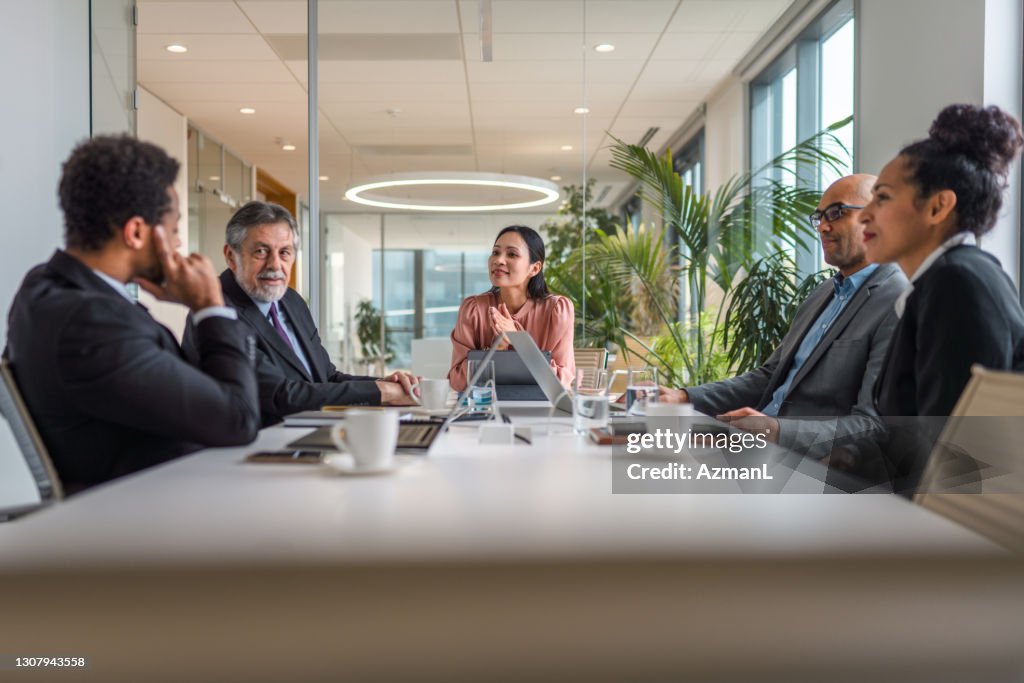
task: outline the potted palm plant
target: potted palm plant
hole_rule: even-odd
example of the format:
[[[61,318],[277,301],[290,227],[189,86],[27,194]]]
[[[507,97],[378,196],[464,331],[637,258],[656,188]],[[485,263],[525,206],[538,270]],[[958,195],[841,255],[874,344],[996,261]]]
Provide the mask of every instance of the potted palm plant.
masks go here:
[[[816,208],[821,189],[796,182],[797,172],[824,167],[840,174],[849,154],[834,132],[853,120],[847,117],[761,166],[731,179],[712,193],[698,194],[673,169],[671,151],[659,156],[647,149],[615,139],[611,165],[630,174],[639,183],[637,194],[663,217],[663,230],[674,232],[679,239],[676,253],[665,253],[660,232],[598,234],[592,252],[587,253],[597,269],[618,286],[642,289],[661,325],[661,337],[652,343],[643,342],[632,330],[622,329],[623,336],[634,338],[646,350],[648,362],[659,367],[670,384],[682,385],[711,381],[727,374],[746,371],[760,364],[786,333],[796,307],[821,280],[820,272],[801,277],[791,253],[794,248],[807,248],[816,238],[805,217]],[[676,292],[664,284],[664,272],[677,263],[694,311],[699,312],[688,324],[676,321]],[[722,303],[713,312],[708,305],[709,287],[717,289]]]

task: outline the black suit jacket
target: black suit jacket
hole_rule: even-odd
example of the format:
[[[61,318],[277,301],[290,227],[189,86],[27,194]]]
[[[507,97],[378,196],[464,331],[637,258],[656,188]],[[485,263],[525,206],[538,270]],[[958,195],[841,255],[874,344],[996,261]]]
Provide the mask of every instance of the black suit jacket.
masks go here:
[[[970,377],[970,368],[974,363],[996,370],[1024,370],[1024,315],[1013,284],[994,257],[975,246],[958,246],[941,255],[916,283],[894,332],[875,390],[875,401],[880,416],[949,416]]]
[[[997,370],[1024,370],[1024,316],[1014,286],[995,258],[974,246],[964,245],[947,250],[915,283],[894,334],[874,391],[875,405],[886,426],[886,436],[873,460],[862,456],[863,477],[890,482],[894,490],[908,496],[915,492],[922,472],[947,419],[968,382],[973,363]],[[861,447],[862,454],[871,454],[871,449]]]
[[[331,362],[323,346],[307,305],[298,293],[289,288],[278,304],[285,314],[311,366],[312,377],[305,369],[297,356],[238,284],[231,270],[225,270],[220,277],[226,303],[238,311],[240,320],[244,321],[255,334],[260,408],[264,425],[279,422],[283,416],[305,410],[318,410],[325,405],[380,405],[381,396],[374,377],[349,375],[339,372]],[[193,325],[189,319],[183,342],[186,353],[191,357],[195,352],[195,335]]]
[[[196,329],[198,367],[186,361],[173,335],[150,316],[144,307],[129,302],[75,258],[59,249],[48,262],[35,268],[25,277],[8,314],[8,343],[5,352],[26,403],[63,483],[72,490],[111,479],[206,446],[231,446],[252,442],[259,428],[256,378],[249,348],[253,344],[244,325],[235,320],[206,318]]]

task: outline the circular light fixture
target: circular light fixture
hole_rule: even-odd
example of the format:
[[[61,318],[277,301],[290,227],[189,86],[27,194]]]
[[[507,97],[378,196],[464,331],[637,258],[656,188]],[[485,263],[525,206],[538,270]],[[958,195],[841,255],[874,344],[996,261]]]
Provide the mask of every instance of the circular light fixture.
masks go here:
[[[254,108],[250,107],[243,107],[239,109],[239,113],[249,115],[255,114],[256,110]]]
[[[345,192],[345,198],[361,204],[383,208],[441,212],[473,212],[524,209],[554,202],[559,199],[559,191],[553,183],[537,178],[493,173],[453,172],[433,173],[400,173],[378,178],[372,178],[362,184],[351,187]],[[431,203],[418,203],[414,200],[395,201],[400,198],[371,194],[376,190],[407,187],[468,187],[472,187],[531,192],[542,196],[526,201],[497,203],[465,204],[447,202]]]
[[[189,50],[186,46],[178,44],[170,44],[165,47],[166,51],[178,54],[185,53]]]
[[[611,52],[615,50],[615,46],[613,44],[603,43],[595,46],[594,49],[596,52],[603,53],[607,53]]]
[[[319,178],[320,181],[327,181],[329,180],[329,176],[323,175],[319,176]]]
[[[296,148],[296,146],[292,144],[283,144],[282,146],[282,150],[287,151],[294,151]]]
[[[214,175],[213,176],[209,176],[209,180],[212,181],[218,181],[220,180],[220,176]]]
[[[552,181],[557,182],[562,180],[562,177],[558,175],[554,175],[550,177],[551,182]]]
[[[573,110],[575,114],[587,114],[590,112],[589,108],[585,107],[578,107]]]
[[[562,145],[561,148],[562,151],[571,151],[573,150],[573,146],[571,145]]]

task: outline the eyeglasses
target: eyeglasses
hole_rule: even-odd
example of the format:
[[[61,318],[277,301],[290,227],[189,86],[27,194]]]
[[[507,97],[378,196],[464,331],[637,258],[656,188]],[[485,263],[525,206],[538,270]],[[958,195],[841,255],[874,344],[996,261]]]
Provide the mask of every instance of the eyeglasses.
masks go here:
[[[837,221],[842,215],[844,210],[849,209],[863,209],[865,206],[852,205],[836,202],[826,207],[822,210],[817,210],[811,213],[808,217],[810,224],[814,229],[818,229],[823,218],[829,223]]]

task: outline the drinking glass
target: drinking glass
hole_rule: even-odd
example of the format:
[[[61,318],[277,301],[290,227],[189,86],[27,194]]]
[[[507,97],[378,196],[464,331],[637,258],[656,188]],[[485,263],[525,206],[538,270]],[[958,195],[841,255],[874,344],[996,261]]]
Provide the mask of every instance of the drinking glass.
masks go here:
[[[655,367],[647,367],[642,369],[632,369],[628,371],[626,391],[626,403],[627,413],[633,415],[644,415],[648,404],[656,403],[659,397],[658,372]]]

